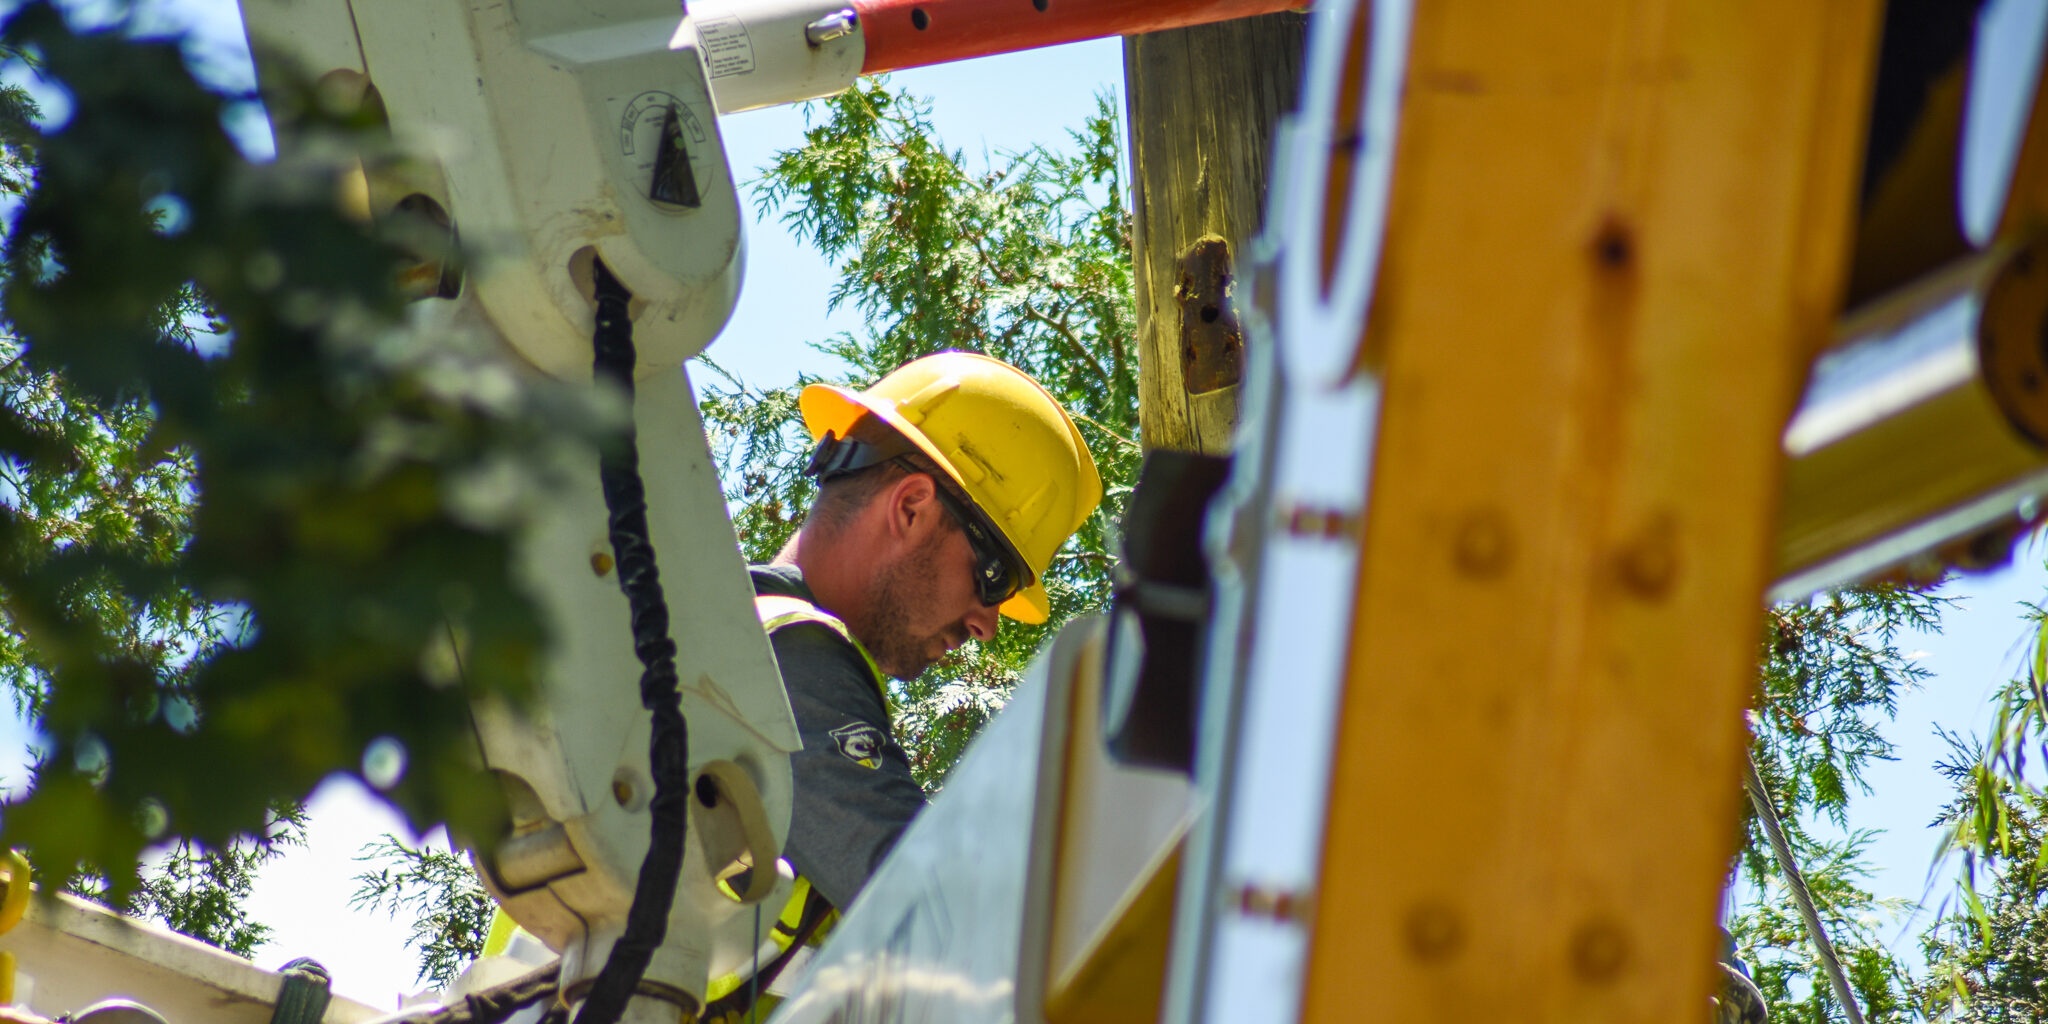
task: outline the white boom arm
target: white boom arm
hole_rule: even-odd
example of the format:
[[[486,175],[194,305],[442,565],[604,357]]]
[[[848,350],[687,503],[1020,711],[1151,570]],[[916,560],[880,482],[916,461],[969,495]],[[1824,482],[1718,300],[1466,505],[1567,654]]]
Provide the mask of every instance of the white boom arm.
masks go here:
[[[790,814],[789,754],[800,744],[770,651],[751,607],[751,592],[682,362],[705,346],[727,320],[739,281],[740,218],[695,30],[674,1],[243,0],[258,65],[291,64],[333,88],[377,91],[399,146],[436,162],[439,171],[401,181],[369,177],[372,216],[423,196],[443,209],[474,260],[460,296],[417,303],[416,314],[440,327],[483,326],[504,340],[507,359],[571,381],[592,378],[593,262],[600,259],[630,293],[639,385],[635,411],[651,539],[666,588],[689,743],[691,791],[684,869],[666,934],[625,1019],[675,1022],[704,999],[707,980],[753,956],[755,910],[722,893],[715,879],[742,861],[763,867],[744,896],[758,904],[788,890],[773,870]],[[527,717],[488,703],[476,708],[483,761],[509,793],[514,829],[481,873],[511,917],[563,954],[562,991],[579,999],[622,931],[650,834],[649,714],[640,707],[628,609],[613,569],[594,450],[557,469],[572,485],[555,494],[522,544],[522,574],[554,626],[540,705]]]

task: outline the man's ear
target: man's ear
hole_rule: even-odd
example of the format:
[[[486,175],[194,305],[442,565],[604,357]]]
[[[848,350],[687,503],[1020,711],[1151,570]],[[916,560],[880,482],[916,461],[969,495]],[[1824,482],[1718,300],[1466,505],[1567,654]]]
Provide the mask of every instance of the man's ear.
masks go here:
[[[927,474],[911,473],[899,480],[889,491],[889,524],[892,535],[907,537],[918,534],[927,529],[931,519],[939,510],[934,483]]]

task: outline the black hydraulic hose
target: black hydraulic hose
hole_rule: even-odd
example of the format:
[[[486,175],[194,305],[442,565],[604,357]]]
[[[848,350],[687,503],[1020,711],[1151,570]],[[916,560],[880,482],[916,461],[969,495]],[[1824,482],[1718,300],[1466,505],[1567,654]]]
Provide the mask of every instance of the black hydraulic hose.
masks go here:
[[[644,490],[639,473],[636,436],[629,416],[625,433],[601,449],[600,474],[619,583],[628,601],[634,649],[643,666],[639,687],[642,705],[654,715],[649,754],[654,791],[650,804],[651,841],[639,872],[624,931],[613,946],[576,1018],[576,1024],[614,1024],[635,992],[653,954],[663,941],[683,862],[689,788],[687,726],[681,712],[669,619],[648,531]],[[597,311],[593,342],[595,375],[622,388],[631,402],[636,357],[628,312],[629,293],[600,260],[594,264]]]

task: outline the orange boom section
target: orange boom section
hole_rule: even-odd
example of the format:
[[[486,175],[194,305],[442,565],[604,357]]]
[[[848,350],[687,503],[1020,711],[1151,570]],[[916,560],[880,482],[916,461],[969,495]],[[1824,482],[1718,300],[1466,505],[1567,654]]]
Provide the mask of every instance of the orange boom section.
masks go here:
[[[1306,6],[1302,0],[951,0],[853,0],[867,47],[861,73],[872,74],[1110,36],[1145,33],[1290,10]]]

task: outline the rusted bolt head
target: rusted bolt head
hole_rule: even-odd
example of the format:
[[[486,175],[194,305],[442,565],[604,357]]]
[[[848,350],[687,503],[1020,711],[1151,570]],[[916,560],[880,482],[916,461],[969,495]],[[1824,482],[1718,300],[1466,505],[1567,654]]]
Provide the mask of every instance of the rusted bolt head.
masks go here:
[[[1669,593],[1679,574],[1678,542],[1675,529],[1669,516],[1659,516],[1636,538],[1621,551],[1617,561],[1618,578],[1628,591],[1645,600],[1657,600]]]
[[[613,558],[610,554],[600,551],[591,553],[590,560],[590,566],[594,574],[600,578],[609,574],[614,566]]]
[[[1407,946],[1416,959],[1426,962],[1439,961],[1453,956],[1462,948],[1464,941],[1464,924],[1455,909],[1441,902],[1425,901],[1411,908],[1403,925]]]
[[[1453,562],[1463,574],[1476,578],[1490,578],[1500,575],[1511,563],[1514,553],[1513,537],[1506,519],[1495,508],[1483,507],[1469,512],[1461,518],[1454,529],[1453,544]]]
[[[1627,964],[1629,949],[1627,937],[1618,925],[1606,919],[1596,918],[1583,924],[1572,934],[1570,950],[1571,966],[1576,975],[1587,982],[1604,983],[1615,979]]]

